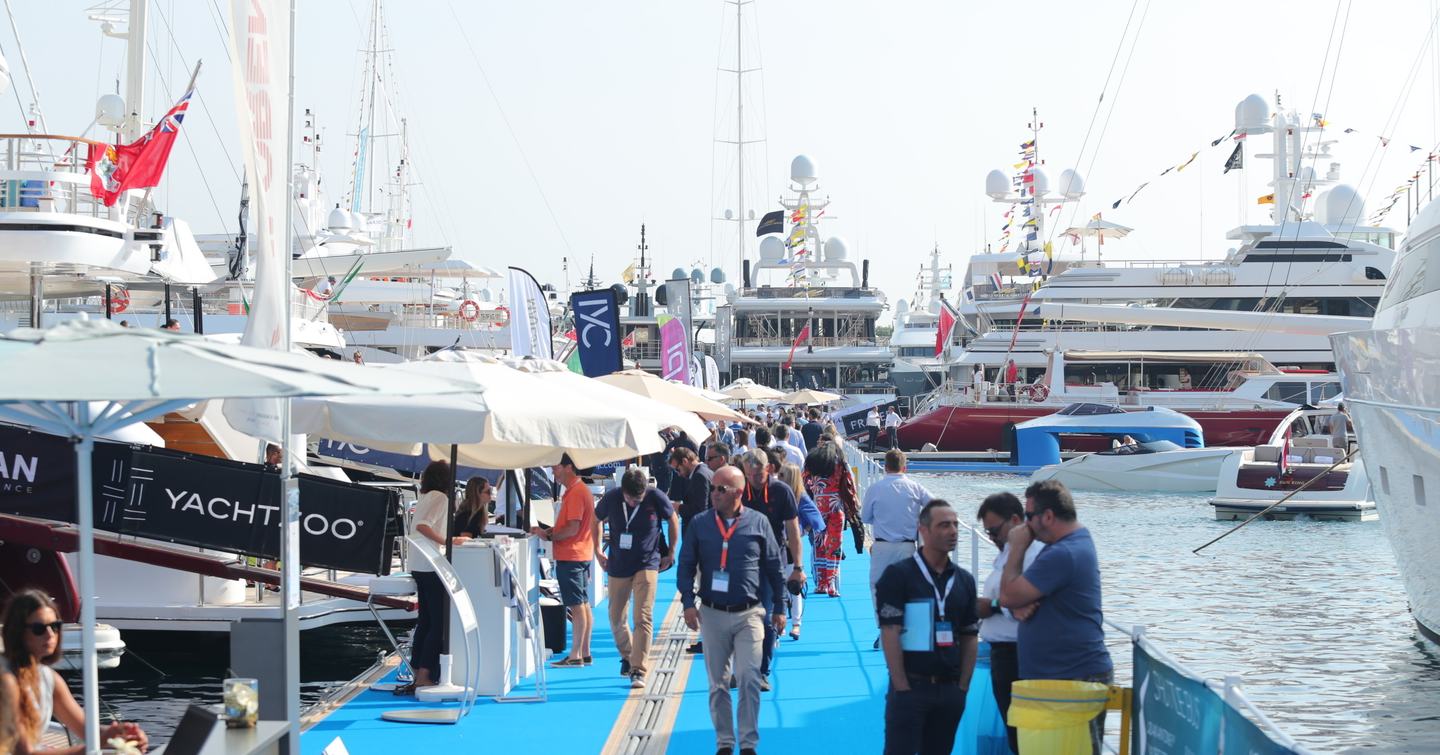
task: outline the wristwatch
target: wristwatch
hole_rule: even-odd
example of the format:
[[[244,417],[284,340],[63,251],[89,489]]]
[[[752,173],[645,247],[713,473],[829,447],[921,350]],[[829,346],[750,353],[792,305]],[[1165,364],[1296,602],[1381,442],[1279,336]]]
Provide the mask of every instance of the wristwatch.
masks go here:
[[[998,598],[993,598],[990,602],[990,607],[993,614],[1001,614],[1001,606]]]

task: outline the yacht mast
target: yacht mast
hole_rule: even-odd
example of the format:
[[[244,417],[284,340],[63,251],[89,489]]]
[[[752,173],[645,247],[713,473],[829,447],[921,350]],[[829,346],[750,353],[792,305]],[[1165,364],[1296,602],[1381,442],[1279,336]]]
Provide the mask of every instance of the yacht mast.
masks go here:
[[[742,15],[744,2],[736,0],[736,26],[737,30],[736,47],[736,67],[735,71],[737,88],[737,167],[738,171],[737,192],[737,218],[739,231],[737,235],[737,255],[742,267],[745,254],[745,215],[744,184],[744,144],[743,113],[744,109],[743,100],[744,69],[743,64],[743,34]]]
[[[132,0],[129,4],[129,18],[125,35],[127,48],[126,73],[126,115],[122,124],[121,137],[123,143],[131,143],[139,138],[143,132],[143,119],[141,113],[143,109],[145,65],[147,46],[146,37],[148,0]]]

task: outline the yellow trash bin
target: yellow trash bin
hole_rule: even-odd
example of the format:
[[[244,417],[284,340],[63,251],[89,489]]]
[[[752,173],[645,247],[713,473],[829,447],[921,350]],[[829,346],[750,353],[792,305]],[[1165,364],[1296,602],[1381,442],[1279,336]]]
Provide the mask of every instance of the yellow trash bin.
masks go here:
[[[1043,753],[1047,755],[1085,755],[1091,752],[1089,722],[1105,708],[1108,696],[1108,686],[1100,683],[1062,680],[1021,680],[1013,683],[1011,703],[1008,714],[1008,724],[1017,728],[1020,753],[1024,755]]]

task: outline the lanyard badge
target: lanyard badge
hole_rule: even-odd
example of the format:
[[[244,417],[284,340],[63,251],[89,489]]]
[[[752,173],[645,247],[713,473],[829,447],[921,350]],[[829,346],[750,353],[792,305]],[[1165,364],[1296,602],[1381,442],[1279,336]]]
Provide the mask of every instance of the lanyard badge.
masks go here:
[[[927,581],[933,592],[937,601],[935,605],[936,615],[934,644],[936,648],[952,647],[955,643],[953,626],[952,622],[944,620],[945,605],[957,579],[958,573],[952,573],[946,584],[943,594],[933,580],[928,567],[917,552],[913,556],[923,578]]]

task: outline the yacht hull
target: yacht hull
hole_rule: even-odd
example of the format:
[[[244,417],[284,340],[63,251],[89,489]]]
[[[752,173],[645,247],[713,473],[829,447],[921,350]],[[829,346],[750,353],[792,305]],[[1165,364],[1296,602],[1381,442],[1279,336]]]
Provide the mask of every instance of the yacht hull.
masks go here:
[[[1198,448],[1146,454],[1123,455],[1091,454],[1073,459],[1057,465],[1046,465],[1032,475],[1032,481],[1055,479],[1074,489],[1111,491],[1214,492],[1222,463],[1235,451],[1227,448]]]
[[[1014,404],[989,402],[980,405],[939,407],[904,423],[899,430],[900,446],[913,450],[932,442],[940,451],[968,451],[1011,450],[1014,425],[1035,418],[1052,414],[1062,408],[1064,404]],[[1206,446],[1249,446],[1263,443],[1288,412],[1276,410],[1210,411],[1179,410],[1202,425]],[[1108,448],[1109,440],[1101,438],[1067,437],[1061,451],[1094,451]]]

